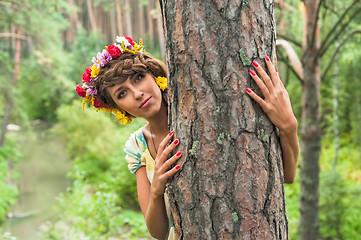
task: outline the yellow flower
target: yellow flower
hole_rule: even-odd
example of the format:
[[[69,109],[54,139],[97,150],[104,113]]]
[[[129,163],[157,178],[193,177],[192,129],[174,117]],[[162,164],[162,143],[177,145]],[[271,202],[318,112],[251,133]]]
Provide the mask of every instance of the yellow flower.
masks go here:
[[[91,78],[95,78],[99,73],[99,69],[97,69],[97,66],[96,68],[95,63],[91,68],[92,72],[91,73]]]
[[[167,78],[163,77],[158,77],[155,79],[157,84],[160,88],[160,89],[164,91],[167,87]]]

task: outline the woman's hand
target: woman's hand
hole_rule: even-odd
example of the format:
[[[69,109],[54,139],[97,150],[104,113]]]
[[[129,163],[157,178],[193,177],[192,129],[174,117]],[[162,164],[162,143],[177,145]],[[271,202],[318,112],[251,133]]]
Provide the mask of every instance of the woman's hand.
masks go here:
[[[170,169],[169,170],[170,166],[174,164],[181,156],[181,152],[178,152],[174,155],[168,160],[167,159],[170,153],[177,147],[179,143],[178,139],[174,140],[168,147],[167,145],[171,140],[175,132],[171,131],[164,139],[160,144],[158,149],[158,153],[155,160],[155,167],[153,181],[151,185],[151,193],[154,198],[157,198],[164,195],[165,190],[165,186],[167,179],[176,173],[179,169],[181,165],[178,165]]]
[[[264,100],[260,97],[254,92],[248,88],[246,88],[247,93],[259,104],[267,115],[270,120],[274,125],[278,127],[281,132],[290,133],[297,131],[297,121],[293,113],[290,101],[289,96],[285,88],[268,56],[265,56],[267,66],[271,76],[270,78],[260,65],[255,61],[253,61],[253,65],[259,75],[263,79],[260,79],[256,73],[252,70],[250,70],[250,74],[253,79],[259,87],[265,98]]]

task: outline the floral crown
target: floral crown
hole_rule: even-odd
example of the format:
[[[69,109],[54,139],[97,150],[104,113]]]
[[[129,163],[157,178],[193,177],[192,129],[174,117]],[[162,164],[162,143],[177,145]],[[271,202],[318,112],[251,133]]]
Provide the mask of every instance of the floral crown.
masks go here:
[[[140,40],[140,44],[135,43],[131,37],[125,36],[121,37],[117,36],[116,41],[113,45],[105,46],[102,52],[98,52],[97,56],[92,58],[93,65],[86,68],[84,73],[82,77],[82,85],[78,84],[76,87],[76,91],[80,97],[83,97],[82,111],[84,108],[85,104],[89,102],[98,111],[99,109],[105,112],[109,113],[113,113],[120,122],[120,123],[125,125],[131,122],[131,118],[130,118],[123,112],[116,108],[112,108],[103,102],[97,95],[97,90],[95,85],[100,69],[112,60],[118,58],[121,54],[125,52],[129,52],[135,54],[135,52],[141,52],[146,53],[142,44],[142,40]],[[156,77],[156,82],[160,88],[163,92],[167,87],[167,79],[163,77]]]

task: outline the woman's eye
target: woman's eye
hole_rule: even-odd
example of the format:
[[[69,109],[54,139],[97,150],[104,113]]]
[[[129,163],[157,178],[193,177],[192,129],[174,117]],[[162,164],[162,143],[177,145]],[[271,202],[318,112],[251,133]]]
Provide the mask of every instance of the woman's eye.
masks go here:
[[[119,99],[125,96],[126,92],[125,90],[124,90],[120,92],[118,96],[118,100]]]
[[[144,75],[140,74],[136,77],[135,82],[139,82],[143,77],[143,76]]]

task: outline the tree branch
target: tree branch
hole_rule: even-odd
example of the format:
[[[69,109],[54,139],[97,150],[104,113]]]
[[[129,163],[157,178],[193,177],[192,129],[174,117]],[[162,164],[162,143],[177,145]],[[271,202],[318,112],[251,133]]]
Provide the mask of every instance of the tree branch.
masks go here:
[[[320,46],[320,51],[318,51],[322,54],[319,55],[321,56],[327,51],[323,50],[326,46],[328,46],[330,45],[326,43],[331,39],[332,34],[338,36],[339,32],[336,33],[336,31],[337,27],[341,24],[345,17],[348,12],[359,2],[361,1],[359,0],[355,0],[343,13],[339,18],[335,24],[329,32],[322,42]],[[351,16],[353,17],[349,19],[349,20],[346,25],[350,22],[352,18],[358,13],[358,11]],[[333,41],[335,38],[334,36]],[[343,30],[342,27],[341,30]],[[332,40],[331,43],[333,42]],[[321,52],[322,50],[322,53]]]
[[[13,33],[0,33],[0,38],[14,38],[24,40],[28,40],[28,37],[24,35]]]
[[[303,68],[301,63],[296,53],[290,44],[285,40],[276,40],[276,46],[278,47],[282,47],[285,51],[287,55],[289,61],[284,61],[291,69],[295,74],[302,84],[303,82],[304,77],[303,72]]]
[[[316,17],[312,32],[312,39],[310,43],[308,44],[308,48],[310,48],[310,46],[313,46],[315,40],[317,27],[319,18],[319,13],[321,6],[321,4],[323,0],[320,0],[318,5],[317,6]]]
[[[288,41],[288,42],[292,42],[293,43],[297,46],[301,48],[302,47],[302,43],[286,35],[277,33],[277,37],[278,36]]]
[[[325,79],[324,78],[331,67],[335,58],[340,50],[341,48],[351,36],[358,33],[361,34],[361,30],[357,29],[358,30],[355,30],[348,32],[342,40],[338,47],[336,49],[327,65],[327,66],[323,72],[322,71],[321,79]]]

